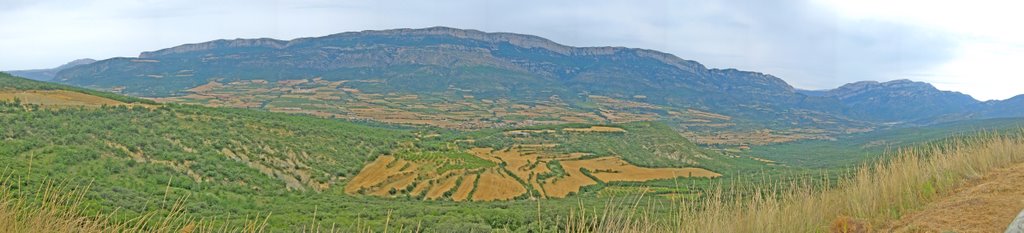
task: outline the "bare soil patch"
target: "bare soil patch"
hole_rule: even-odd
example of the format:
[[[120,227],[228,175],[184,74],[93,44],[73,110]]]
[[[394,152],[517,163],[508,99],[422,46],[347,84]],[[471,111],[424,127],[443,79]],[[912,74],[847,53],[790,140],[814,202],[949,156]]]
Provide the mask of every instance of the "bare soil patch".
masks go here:
[[[996,170],[978,179],[972,180],[946,197],[941,198],[918,211],[905,215],[900,219],[887,225],[883,231],[888,232],[958,232],[962,233],[977,232],[1003,232],[1024,207],[1024,163],[1009,167]]]

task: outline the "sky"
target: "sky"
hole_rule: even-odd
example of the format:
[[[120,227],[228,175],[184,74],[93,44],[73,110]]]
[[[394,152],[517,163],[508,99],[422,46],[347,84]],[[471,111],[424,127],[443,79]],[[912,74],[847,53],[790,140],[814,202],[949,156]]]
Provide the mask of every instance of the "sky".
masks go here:
[[[80,58],[134,57],[141,52],[218,39],[249,38],[289,39],[322,36],[341,32],[439,26],[538,35],[569,46],[619,46],[659,50],[715,68],[732,68],[766,73],[782,78],[795,87],[805,89],[831,89],[850,82],[907,79],[932,83],[939,89],[963,92],[980,100],[1005,99],[1024,93],[1024,79],[1017,70],[1017,63],[1024,61],[1024,32],[1018,24],[1024,21],[1024,1],[880,0],[782,0],[778,1],[740,0],[711,1],[707,0],[567,1],[530,0],[508,1],[462,0],[409,1],[245,0],[0,0],[0,70],[50,68]]]

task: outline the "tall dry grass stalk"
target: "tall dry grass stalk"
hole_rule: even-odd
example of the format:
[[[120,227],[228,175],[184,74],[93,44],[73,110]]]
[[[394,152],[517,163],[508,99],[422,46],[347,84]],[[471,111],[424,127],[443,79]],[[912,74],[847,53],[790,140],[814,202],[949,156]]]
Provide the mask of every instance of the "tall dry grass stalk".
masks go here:
[[[567,224],[562,228],[567,232],[667,232],[672,228],[666,228],[671,225],[663,218],[657,217],[649,210],[654,209],[653,202],[646,202],[647,205],[643,205],[644,195],[646,192],[641,192],[641,196],[634,199],[627,198],[621,199],[610,198],[602,210],[586,206],[580,201],[577,210],[570,210],[568,215],[564,219]]]
[[[115,213],[89,215],[83,205],[86,187],[73,187],[65,183],[56,183],[48,180],[37,190],[27,195],[11,189],[11,176],[0,179],[0,232],[22,232],[47,233],[80,232],[84,233],[99,232],[121,232],[125,233],[146,232],[168,233],[175,232],[261,232],[265,229],[267,217],[262,218],[258,216],[239,226],[217,225],[202,219],[196,219],[185,215],[184,205],[188,197],[180,199],[164,214],[160,215],[155,211],[124,221],[113,221]]]
[[[948,193],[968,180],[980,177],[988,171],[1024,162],[1024,129],[1019,134],[1007,135],[985,134],[955,139],[917,149],[903,149],[889,155],[889,159],[862,166],[854,171],[851,177],[840,181],[836,184],[815,185],[811,182],[799,182],[771,187],[756,191],[743,198],[733,198],[728,188],[716,188],[695,203],[681,203],[675,216],[663,217],[651,216],[641,208],[607,210],[598,217],[573,217],[566,220],[565,232],[867,232],[883,227],[888,223]],[[587,212],[585,208],[580,208],[581,212]]]
[[[0,177],[0,232],[63,233],[68,232],[95,233],[104,232],[139,233],[168,233],[179,232],[183,233],[218,232],[267,232],[269,214],[264,216],[246,217],[242,225],[217,224],[215,219],[197,219],[188,215],[185,209],[188,196],[177,200],[161,213],[154,211],[126,220],[115,220],[116,211],[112,213],[89,215],[83,205],[86,192],[90,186],[82,187],[48,181],[38,189],[28,193],[12,188],[11,184],[24,182],[19,180],[15,181],[9,176]],[[290,227],[301,232],[322,232],[326,233],[343,232],[376,232],[370,224],[360,222],[350,228],[315,221],[317,214],[315,210],[309,225]],[[421,232],[420,227],[398,226],[392,229],[385,225],[385,232]],[[392,219],[389,211],[388,222]]]

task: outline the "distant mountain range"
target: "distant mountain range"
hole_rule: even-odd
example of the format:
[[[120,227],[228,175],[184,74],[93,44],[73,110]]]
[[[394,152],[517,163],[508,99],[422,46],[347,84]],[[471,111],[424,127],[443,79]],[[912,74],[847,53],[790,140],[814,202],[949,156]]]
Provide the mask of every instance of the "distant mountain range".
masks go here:
[[[97,61],[96,60],[85,58],[87,59],[79,59],[57,67],[49,69],[20,70],[8,71],[4,71],[10,74],[31,79],[41,81],[50,81],[56,76],[58,72],[63,70],[69,68],[81,65],[89,64]]]
[[[847,110],[845,114],[855,118],[878,122],[903,123],[911,122],[923,124],[967,119],[1024,116],[1024,94],[1007,100],[979,101],[970,96],[957,92],[939,90],[930,84],[923,82],[916,82],[904,79],[885,82],[864,81],[847,84],[833,90],[816,91],[798,90],[805,95],[837,99],[845,105]]]
[[[468,90],[477,98],[502,98],[522,102],[556,97],[571,103],[580,102],[593,95],[679,108],[688,108],[728,115],[740,121],[773,128],[826,124],[851,125],[920,125],[959,120],[1015,116],[1024,116],[1024,97],[1019,96],[1008,100],[981,102],[961,93],[941,91],[926,83],[901,80],[886,82],[860,82],[848,84],[832,90],[816,91],[798,90],[776,77],[762,73],[729,69],[709,69],[699,63],[654,50],[617,47],[570,47],[536,36],[507,33],[495,33],[440,27],[349,32],[320,37],[290,40],[260,39],[218,40],[141,53],[138,57],[119,57],[67,68],[57,73],[53,81],[86,87],[119,91],[130,95],[150,97],[178,96],[187,94],[186,90],[214,81],[265,80],[270,81],[319,78],[330,81],[351,80],[376,80],[382,83],[367,90],[382,93],[435,93],[453,89]]]

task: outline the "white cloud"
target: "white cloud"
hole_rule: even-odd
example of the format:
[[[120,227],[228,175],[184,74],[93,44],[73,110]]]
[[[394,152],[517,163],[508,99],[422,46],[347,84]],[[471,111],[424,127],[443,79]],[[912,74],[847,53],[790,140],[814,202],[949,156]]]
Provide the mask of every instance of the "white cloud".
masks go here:
[[[1020,75],[1019,62],[1024,60],[1024,31],[1018,30],[1020,22],[1024,22],[1024,14],[1020,14],[1020,9],[1024,9],[1024,2],[987,0],[973,1],[939,1],[917,0],[892,1],[878,0],[844,1],[838,0],[822,0],[815,2],[830,7],[846,18],[854,20],[881,20],[904,23],[943,32],[957,41],[954,59],[929,69],[917,71],[915,79],[931,82],[940,89],[953,90],[964,92],[982,100],[1003,99],[1024,93],[1024,76]]]

